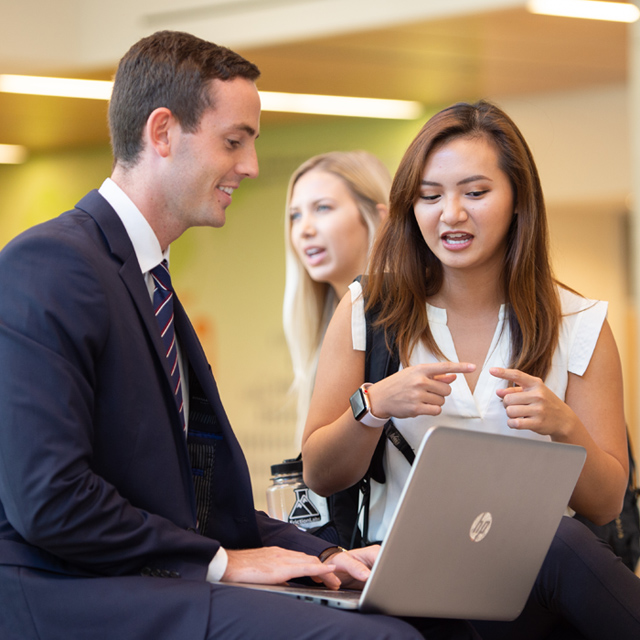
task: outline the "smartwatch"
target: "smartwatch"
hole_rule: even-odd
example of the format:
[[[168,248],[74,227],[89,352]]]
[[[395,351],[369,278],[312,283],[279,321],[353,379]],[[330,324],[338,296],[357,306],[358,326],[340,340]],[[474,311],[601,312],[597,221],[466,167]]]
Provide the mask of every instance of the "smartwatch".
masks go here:
[[[369,399],[367,394],[367,390],[371,385],[371,383],[365,383],[357,389],[355,393],[350,398],[350,404],[353,412],[354,418],[362,424],[369,427],[382,427],[388,422],[388,418],[379,418],[372,414]]]

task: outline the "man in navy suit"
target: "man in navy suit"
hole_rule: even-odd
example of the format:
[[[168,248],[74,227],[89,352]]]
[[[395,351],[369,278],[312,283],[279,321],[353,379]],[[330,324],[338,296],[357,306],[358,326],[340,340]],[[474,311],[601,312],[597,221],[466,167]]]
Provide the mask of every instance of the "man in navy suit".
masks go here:
[[[220,401],[211,370],[192,327],[169,282],[156,270],[168,265],[170,244],[191,226],[223,226],[226,209],[241,181],[259,174],[254,142],[259,132],[260,100],[255,84],[259,69],[233,52],[184,33],[160,32],[135,44],[119,64],[109,110],[114,166],[112,177],[62,216],[25,232],[0,252],[0,633],[2,640],[104,639],[137,640],[232,638],[365,638],[472,637],[463,623],[403,620],[330,610],[281,596],[231,587],[230,582],[280,583],[297,577],[310,577],[331,587],[361,583],[367,578],[377,547],[347,552],[254,510],[248,468]],[[161,328],[158,323],[168,299],[173,309]]]

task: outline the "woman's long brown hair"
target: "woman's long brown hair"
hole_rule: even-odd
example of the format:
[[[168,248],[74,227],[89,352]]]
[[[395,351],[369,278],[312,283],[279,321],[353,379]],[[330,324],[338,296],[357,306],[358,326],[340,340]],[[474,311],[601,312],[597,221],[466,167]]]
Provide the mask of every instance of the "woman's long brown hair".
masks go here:
[[[528,145],[512,120],[499,107],[484,101],[473,104],[458,103],[436,114],[423,127],[404,154],[392,184],[389,217],[381,229],[371,255],[369,273],[363,287],[368,308],[379,308],[378,322],[384,329],[388,340],[394,335],[403,365],[408,364],[411,351],[421,339],[432,352],[442,357],[429,328],[426,301],[440,290],[443,283],[442,265],[426,244],[417,223],[413,207],[419,193],[425,165],[431,153],[453,139],[465,137],[487,139],[497,148],[500,168],[508,177],[513,188],[515,214],[508,232],[507,247],[502,275],[511,340],[511,366],[544,379],[550,370],[552,356],[557,344],[561,314],[559,299],[549,260],[546,212],[538,172]]]

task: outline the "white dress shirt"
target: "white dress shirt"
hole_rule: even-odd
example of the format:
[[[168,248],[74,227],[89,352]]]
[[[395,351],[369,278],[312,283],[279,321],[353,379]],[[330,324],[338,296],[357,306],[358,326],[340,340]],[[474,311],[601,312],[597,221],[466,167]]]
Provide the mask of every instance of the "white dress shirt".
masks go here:
[[[169,265],[170,246],[163,252],[153,229],[137,207],[122,189],[111,179],[107,178],[100,187],[99,192],[116,212],[123,224],[132,244],[152,301],[155,286],[150,271],[157,266],[165,259]],[[225,549],[221,547],[209,565],[206,580],[210,582],[219,582],[227,568],[228,558]],[[185,373],[178,339],[176,335],[176,341],[181,382],[183,394],[185,423],[187,430],[189,411],[188,381]]]

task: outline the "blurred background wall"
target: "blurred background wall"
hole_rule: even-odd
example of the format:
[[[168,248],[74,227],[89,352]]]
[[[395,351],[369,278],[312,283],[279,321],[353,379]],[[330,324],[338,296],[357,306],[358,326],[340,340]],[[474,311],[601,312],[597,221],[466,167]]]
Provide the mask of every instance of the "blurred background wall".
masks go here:
[[[638,240],[632,205],[640,171],[636,150],[640,144],[634,116],[639,105],[636,25],[531,15],[521,2],[478,0],[407,0],[394,3],[372,0],[193,0],[191,5],[179,0],[114,0],[107,4],[92,1],[0,0],[0,72],[110,79],[120,56],[139,38],[161,28],[186,30],[239,51],[262,68],[261,90],[419,100],[425,112],[417,121],[264,113],[258,148],[261,170],[258,180],[245,182],[235,194],[224,229],[192,229],[171,247],[174,285],[193,320],[215,372],[225,405],[249,460],[257,504],[264,508],[270,465],[298,454],[293,442],[294,402],[287,392],[292,374],[281,325],[281,307],[284,284],[284,201],[289,174],[310,155],[336,149],[365,149],[378,155],[393,173],[405,148],[431,113],[457,100],[489,99],[503,106],[521,128],[537,160],[548,205],[555,270],[559,279],[589,297],[610,300],[609,317],[624,364],[626,412],[634,440],[638,443],[636,279]],[[30,154],[22,165],[0,165],[0,248],[23,229],[65,211],[110,174],[111,160],[106,123],[106,101],[0,94],[0,143],[25,144]]]

